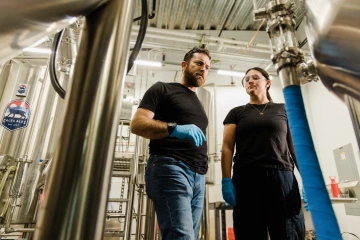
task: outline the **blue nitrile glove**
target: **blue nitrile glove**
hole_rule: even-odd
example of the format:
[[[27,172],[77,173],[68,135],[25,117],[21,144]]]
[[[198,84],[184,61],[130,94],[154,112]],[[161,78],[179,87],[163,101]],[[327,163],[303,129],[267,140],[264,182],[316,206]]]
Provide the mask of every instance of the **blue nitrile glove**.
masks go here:
[[[222,191],[223,199],[229,204],[233,206],[236,206],[236,194],[234,186],[231,178],[226,178],[222,179]]]
[[[304,208],[307,210],[305,211],[310,211],[310,208],[308,204],[304,188],[303,186],[302,191],[302,195],[304,203]]]
[[[176,127],[170,136],[171,137],[175,137],[181,139],[191,139],[197,147],[203,144],[204,141],[206,141],[206,139],[201,129],[195,125],[193,124],[189,124],[185,125],[177,125]]]

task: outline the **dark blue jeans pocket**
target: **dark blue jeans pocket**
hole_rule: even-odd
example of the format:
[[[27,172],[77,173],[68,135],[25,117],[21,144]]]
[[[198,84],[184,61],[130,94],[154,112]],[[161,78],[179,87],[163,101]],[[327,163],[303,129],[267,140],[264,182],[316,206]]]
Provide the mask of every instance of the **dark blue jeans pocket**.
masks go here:
[[[156,178],[156,168],[164,166],[168,164],[175,164],[179,162],[173,158],[164,156],[156,155],[151,155],[148,160],[147,165],[145,171],[146,195],[151,199],[152,199],[153,182]]]

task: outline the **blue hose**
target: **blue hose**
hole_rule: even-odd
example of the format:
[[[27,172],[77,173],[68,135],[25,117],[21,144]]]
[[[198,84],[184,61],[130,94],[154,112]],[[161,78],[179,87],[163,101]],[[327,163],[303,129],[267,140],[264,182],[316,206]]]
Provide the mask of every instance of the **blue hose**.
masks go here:
[[[287,87],[283,90],[285,98],[286,108],[290,128],[300,171],[304,188],[305,188],[306,195],[315,229],[317,239],[322,240],[340,240],[342,239],[339,227],[329,197],[322,174],[315,150],[305,112],[300,86],[293,85]]]

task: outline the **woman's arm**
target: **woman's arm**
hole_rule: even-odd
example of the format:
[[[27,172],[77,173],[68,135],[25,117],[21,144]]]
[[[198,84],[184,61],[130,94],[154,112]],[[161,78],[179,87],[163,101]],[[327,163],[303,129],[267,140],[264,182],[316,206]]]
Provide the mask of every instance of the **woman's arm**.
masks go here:
[[[233,156],[235,144],[236,126],[236,124],[225,124],[224,128],[223,139],[222,147],[221,160],[222,174],[222,178],[231,178],[231,173]]]

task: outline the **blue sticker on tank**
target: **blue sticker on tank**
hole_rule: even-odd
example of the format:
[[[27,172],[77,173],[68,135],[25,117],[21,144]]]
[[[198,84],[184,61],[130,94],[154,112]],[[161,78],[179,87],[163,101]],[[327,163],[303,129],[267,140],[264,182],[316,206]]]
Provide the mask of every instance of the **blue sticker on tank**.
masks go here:
[[[2,118],[1,125],[5,128],[10,131],[14,131],[19,129],[26,128],[30,119],[30,106],[28,102],[21,100],[13,100],[13,101],[9,103],[6,107]]]

